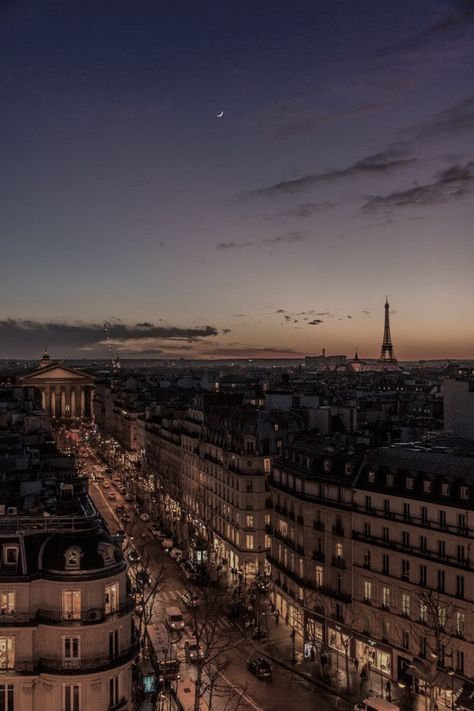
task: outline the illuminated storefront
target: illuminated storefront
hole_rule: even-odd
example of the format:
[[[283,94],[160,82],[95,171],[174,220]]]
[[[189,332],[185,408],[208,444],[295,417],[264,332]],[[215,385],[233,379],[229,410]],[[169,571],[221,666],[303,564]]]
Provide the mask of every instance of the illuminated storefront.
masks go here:
[[[389,677],[391,676],[392,670],[392,654],[390,650],[382,647],[372,640],[362,641],[357,639],[355,652],[360,664],[363,665],[367,662],[370,666],[370,668],[374,669]]]

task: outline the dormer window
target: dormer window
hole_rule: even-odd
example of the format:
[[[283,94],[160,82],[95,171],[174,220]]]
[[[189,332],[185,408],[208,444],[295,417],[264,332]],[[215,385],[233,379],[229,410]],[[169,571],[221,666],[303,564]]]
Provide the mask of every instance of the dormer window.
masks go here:
[[[424,480],[423,485],[423,489],[424,493],[430,493],[431,491],[431,481],[427,480]]]
[[[82,556],[82,552],[80,548],[76,546],[71,546],[73,547],[68,548],[64,555],[65,555],[65,570],[76,570],[80,568],[80,561]]]
[[[325,460],[324,461],[324,471],[325,473],[329,473],[331,469],[331,460],[327,459]]]
[[[371,471],[368,472],[368,482],[370,483],[374,483],[375,481],[375,472],[371,470]]]
[[[442,496],[449,496],[449,484],[445,483],[442,483],[441,486],[441,490]]]
[[[98,553],[102,556],[105,565],[109,565],[115,562],[114,547],[111,543],[101,542],[98,547]]]
[[[4,545],[3,548],[3,564],[6,566],[15,566],[18,564],[19,554],[19,545]]]
[[[406,480],[406,489],[409,490],[413,490],[414,482],[413,478],[409,477],[407,477]]]
[[[345,465],[345,474],[346,476],[350,476],[352,474],[353,470],[353,464],[350,462],[346,462]]]
[[[469,497],[469,488],[466,486],[461,486],[460,489],[460,498],[463,499],[468,499]]]
[[[394,476],[392,473],[388,473],[386,476],[386,482],[387,486],[393,486],[394,482]]]

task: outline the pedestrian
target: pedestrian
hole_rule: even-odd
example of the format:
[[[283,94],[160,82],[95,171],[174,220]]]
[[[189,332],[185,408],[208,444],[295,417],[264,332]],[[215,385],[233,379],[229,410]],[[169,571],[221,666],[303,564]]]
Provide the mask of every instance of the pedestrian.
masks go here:
[[[357,673],[359,665],[359,661],[358,657],[355,657],[353,661],[354,666],[356,673]]]
[[[277,626],[279,622],[279,618],[280,614],[278,609],[275,609],[274,615],[276,624]]]
[[[311,660],[313,663],[315,659],[315,655],[314,646],[311,646],[310,655]]]

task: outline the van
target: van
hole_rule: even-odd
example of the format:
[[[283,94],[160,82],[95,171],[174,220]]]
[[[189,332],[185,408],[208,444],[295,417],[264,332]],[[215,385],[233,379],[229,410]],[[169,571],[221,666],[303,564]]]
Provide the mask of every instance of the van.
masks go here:
[[[354,706],[354,711],[400,711],[400,707],[380,697],[372,697],[362,701]]]
[[[174,631],[183,630],[185,626],[184,620],[181,611],[176,607],[170,607],[166,609],[166,623],[170,629]]]

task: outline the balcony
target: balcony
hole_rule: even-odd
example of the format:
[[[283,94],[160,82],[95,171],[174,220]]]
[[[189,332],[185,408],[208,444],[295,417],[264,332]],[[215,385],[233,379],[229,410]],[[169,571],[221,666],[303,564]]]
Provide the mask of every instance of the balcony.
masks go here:
[[[118,711],[126,706],[128,702],[127,698],[124,697],[115,703],[110,705],[108,709],[108,711]]]
[[[15,661],[5,665],[0,666],[0,678],[4,675],[31,675],[36,673],[35,666],[32,661]]]
[[[327,586],[323,586],[319,588],[318,587],[318,591],[330,598],[337,600],[344,603],[351,603],[352,599],[351,594],[340,591],[335,590]]]
[[[286,545],[292,549],[295,549],[296,545],[295,541],[281,533],[280,531],[276,530],[274,532],[274,537],[279,540],[286,544]]]
[[[0,626],[14,627],[21,626],[27,626],[35,623],[34,615],[33,617],[30,613],[6,612],[8,613],[0,613]]]
[[[331,562],[333,566],[343,569],[346,567],[344,558],[340,556],[333,556]]]
[[[296,544],[296,552],[300,555],[304,555],[304,546],[299,544]]]
[[[265,524],[265,532],[270,535],[274,534],[273,533],[273,528],[272,524]]]
[[[136,604],[135,599],[130,598],[124,605],[111,612],[106,612],[104,608],[93,608],[85,611],[81,611],[77,616],[69,615],[61,610],[38,609],[36,618],[39,623],[44,624],[55,624],[67,626],[96,624],[112,619],[121,617],[134,611]]]
[[[296,518],[296,521],[298,525],[304,525],[304,517],[302,515],[298,515]]]
[[[64,674],[86,674],[115,668],[133,660],[139,652],[140,647],[137,641],[116,656],[112,657],[110,656],[72,660],[66,660],[54,658],[40,658],[38,664],[40,672]]]

